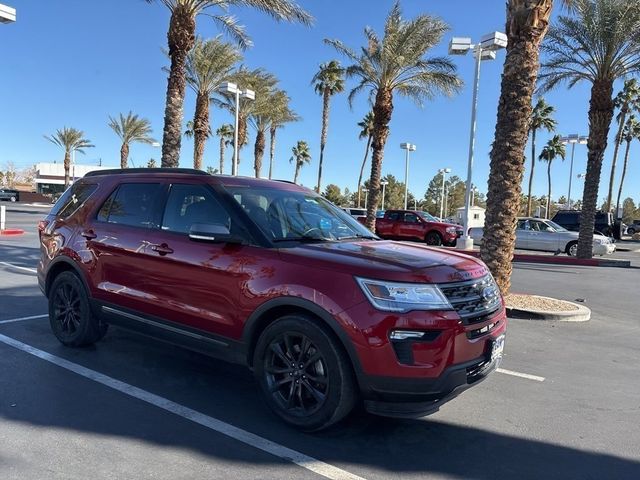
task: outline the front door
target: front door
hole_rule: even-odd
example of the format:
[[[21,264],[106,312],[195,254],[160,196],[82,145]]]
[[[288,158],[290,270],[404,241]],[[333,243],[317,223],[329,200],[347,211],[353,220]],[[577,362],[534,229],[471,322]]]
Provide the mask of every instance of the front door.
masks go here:
[[[423,239],[424,228],[421,221],[415,213],[404,213],[404,217],[399,227],[399,236],[403,238]]]

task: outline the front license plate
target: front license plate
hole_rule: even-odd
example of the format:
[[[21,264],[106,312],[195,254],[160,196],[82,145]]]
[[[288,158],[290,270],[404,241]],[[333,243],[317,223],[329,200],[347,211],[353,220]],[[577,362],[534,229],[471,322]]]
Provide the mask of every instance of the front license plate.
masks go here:
[[[504,348],[505,337],[504,333],[497,338],[493,341],[491,349],[491,356],[490,360],[493,361],[502,357]]]

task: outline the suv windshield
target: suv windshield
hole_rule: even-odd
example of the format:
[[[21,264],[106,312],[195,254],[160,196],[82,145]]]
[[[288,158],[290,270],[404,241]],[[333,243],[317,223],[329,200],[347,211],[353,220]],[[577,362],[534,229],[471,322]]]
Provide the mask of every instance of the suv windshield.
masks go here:
[[[311,192],[237,186],[226,187],[226,189],[268,238],[274,242],[319,241],[333,241],[364,238],[373,239],[378,238],[345,212],[320,196]]]

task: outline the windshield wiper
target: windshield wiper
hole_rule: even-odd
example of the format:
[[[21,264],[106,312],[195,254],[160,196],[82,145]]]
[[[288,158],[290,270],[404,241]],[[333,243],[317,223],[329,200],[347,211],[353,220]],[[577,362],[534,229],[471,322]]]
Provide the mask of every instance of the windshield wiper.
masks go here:
[[[331,239],[319,237],[303,236],[299,236],[301,237],[281,238],[272,240],[274,243],[285,242],[301,242],[306,243],[325,242],[332,241]]]
[[[378,239],[378,237],[371,235],[356,234],[350,236],[338,237],[338,240],[363,239],[376,240]]]

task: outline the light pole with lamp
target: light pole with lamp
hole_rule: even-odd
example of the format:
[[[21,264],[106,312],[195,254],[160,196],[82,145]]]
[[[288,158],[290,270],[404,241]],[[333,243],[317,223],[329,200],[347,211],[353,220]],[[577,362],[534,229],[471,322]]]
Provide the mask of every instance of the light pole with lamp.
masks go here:
[[[384,210],[385,201],[385,197],[386,187],[387,186],[389,182],[387,181],[381,181],[380,184],[382,187],[382,204],[381,209]]]
[[[442,189],[441,193],[440,212],[440,218],[442,221],[443,215],[444,204],[445,192],[445,187],[446,175],[451,172],[451,168],[444,168],[438,170],[438,174],[442,174]]]
[[[16,21],[16,9],[2,4],[0,4],[0,23],[6,23],[4,24],[13,23]]]
[[[365,205],[367,205],[368,201],[368,191],[370,191],[366,188],[362,188],[361,191],[365,192]]]
[[[575,151],[575,147],[577,143],[583,145],[588,143],[588,136],[581,136],[577,134],[572,134],[565,137],[562,137],[561,140],[564,144],[572,144],[572,150],[570,166],[570,173],[569,180],[568,195],[567,199],[568,209],[571,210],[571,195],[573,172],[574,159]]]
[[[475,205],[475,196],[478,192],[478,191],[477,187],[473,186],[472,189],[471,194],[472,192],[471,201],[471,207],[474,207]]]
[[[406,150],[405,169],[405,186],[404,205],[404,209],[407,210],[408,194],[408,185],[409,163],[409,152],[416,151],[416,145],[409,143],[402,143],[399,148]]]
[[[452,55],[465,55],[468,51],[473,51],[476,58],[470,134],[468,166],[465,195],[465,205],[463,218],[464,230],[463,236],[457,239],[456,248],[468,250],[473,248],[473,240],[468,234],[469,212],[475,140],[477,108],[481,63],[484,60],[495,60],[497,51],[507,46],[507,37],[504,33],[498,32],[493,32],[482,37],[479,44],[472,44],[470,38],[465,38],[455,37],[450,41],[449,52]]]
[[[249,89],[242,90],[237,84],[230,82],[225,82],[220,85],[220,91],[224,93],[235,94],[235,116],[234,139],[234,154],[232,168],[232,176],[238,176],[238,165],[239,149],[238,140],[239,120],[240,98],[251,100],[255,100],[255,92]]]

